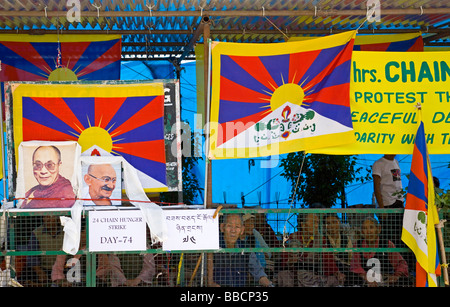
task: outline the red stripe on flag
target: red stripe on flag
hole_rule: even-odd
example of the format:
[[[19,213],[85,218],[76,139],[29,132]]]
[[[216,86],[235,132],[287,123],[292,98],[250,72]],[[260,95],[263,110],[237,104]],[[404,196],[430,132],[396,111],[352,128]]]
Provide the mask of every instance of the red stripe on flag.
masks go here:
[[[32,72],[30,72],[2,63],[1,62],[0,80],[1,82],[8,81],[43,81],[48,80],[49,74],[49,73],[46,75],[42,74],[36,74]]]
[[[340,99],[336,99],[336,93],[343,93],[343,92],[347,93],[349,90],[350,85],[347,83],[343,84],[328,87],[324,88],[319,91],[305,97],[304,102],[306,105],[309,102],[317,101],[329,104],[338,105],[342,105],[340,101],[345,100],[341,95]]]
[[[102,128],[106,128],[106,127],[110,121],[120,108],[127,97],[110,97],[106,98],[100,97],[95,97],[95,125]]]
[[[61,43],[61,57],[62,55],[61,62],[62,66],[66,67],[73,71],[76,70],[75,64],[76,64],[90,44],[92,42],[64,42],[66,43]],[[74,72],[77,73],[77,71]]]
[[[48,127],[29,120],[23,117],[23,127],[22,125],[23,133],[23,141],[41,140],[58,141],[77,141],[78,137],[71,134],[66,134],[57,130],[52,129]]]
[[[164,139],[158,140],[142,142],[127,143],[113,144],[113,151],[117,151],[148,160],[164,163],[166,162],[165,154],[165,150],[154,150],[164,147]]]
[[[229,56],[234,61],[249,74],[263,85],[269,90],[274,91],[277,86],[276,82],[273,79],[261,61],[259,57],[237,56]],[[246,67],[251,67],[251,69],[246,69]]]
[[[110,134],[116,136],[130,131],[153,121],[164,116],[164,110],[163,101],[164,97],[162,96],[156,96],[146,105],[138,112],[121,125],[115,128]]]
[[[110,64],[120,60],[121,52],[121,40],[117,40],[119,41],[115,44],[107,51],[86,67],[79,72],[79,74],[77,71],[77,76],[81,77],[85,75],[101,69],[105,67]]]
[[[321,51],[322,50],[314,50],[314,51],[294,53],[290,55],[289,76],[289,82],[296,84],[298,84],[305,73],[310,67]],[[305,85],[300,85],[303,87]]]
[[[35,49],[31,43],[27,42],[2,42],[3,45],[14,52],[21,57],[42,70],[48,72],[48,75],[53,70],[43,58],[41,54]]]
[[[221,84],[220,100],[243,102],[252,103],[262,103],[266,102],[268,105],[270,102],[271,96],[258,92],[250,89],[242,85],[236,83],[222,76],[220,80]],[[276,91],[273,88],[272,91]]]
[[[375,44],[368,44],[360,45],[361,52],[362,51],[386,51],[390,44],[391,43],[379,43]]]
[[[424,51],[424,44],[422,36],[419,36],[416,40],[414,44],[408,50],[409,52],[413,52],[413,51],[417,52]]]
[[[61,120],[75,130],[81,133],[84,129],[82,125],[72,111],[65,102],[63,98],[59,97],[52,98],[50,97],[31,97],[34,101],[44,108],[53,115]]]
[[[217,131],[217,146],[219,146],[238,135],[249,128],[251,126],[258,122],[267,115],[266,111],[262,111],[258,113],[256,113],[246,117],[240,118],[234,121],[230,121],[219,125],[219,131]]]
[[[317,74],[313,79],[309,80],[307,84],[301,87],[304,88],[309,88],[309,87],[319,83],[327,76],[337,67],[347,61],[351,60],[353,49],[353,44],[348,43],[345,47],[329,64],[328,66],[323,69],[321,73]],[[340,105],[349,106],[349,99],[335,99],[341,102]]]
[[[407,195],[407,199],[405,205],[405,210],[415,210],[427,212],[427,203],[419,198],[418,198],[413,194],[408,193]]]
[[[416,287],[427,287],[428,285],[427,273],[426,272],[420,265],[417,261],[416,263]]]

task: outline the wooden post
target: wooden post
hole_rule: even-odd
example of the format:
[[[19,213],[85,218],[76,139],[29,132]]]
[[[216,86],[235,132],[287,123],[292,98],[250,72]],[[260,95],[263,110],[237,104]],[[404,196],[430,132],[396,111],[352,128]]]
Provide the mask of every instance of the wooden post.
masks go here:
[[[445,285],[449,286],[448,266],[446,258],[445,248],[443,240],[442,233],[441,229],[443,226],[444,221],[441,220],[439,223],[435,225],[438,240],[439,246],[439,248],[441,252],[441,263],[443,264],[442,268]]]
[[[203,30],[204,52],[204,99],[205,103],[204,108],[205,123],[204,128],[209,127],[209,123],[210,83],[210,48],[209,44],[210,36],[210,18],[206,16],[202,18]],[[211,164],[208,158],[209,144],[209,140],[208,131],[204,131],[205,139],[205,184],[204,207],[208,209],[212,208],[212,169]],[[206,282],[207,286],[210,286],[213,279],[213,253],[207,253],[206,258],[206,274],[207,278]]]

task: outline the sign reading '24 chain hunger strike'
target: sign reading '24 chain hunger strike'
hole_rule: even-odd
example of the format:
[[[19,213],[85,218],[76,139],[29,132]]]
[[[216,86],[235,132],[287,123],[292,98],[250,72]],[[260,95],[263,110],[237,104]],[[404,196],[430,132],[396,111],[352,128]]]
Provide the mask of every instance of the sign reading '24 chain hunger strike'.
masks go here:
[[[139,251],[146,250],[146,223],[140,211],[136,210],[122,210],[112,211],[101,210],[97,211],[89,211],[89,251],[93,252],[108,251]]]

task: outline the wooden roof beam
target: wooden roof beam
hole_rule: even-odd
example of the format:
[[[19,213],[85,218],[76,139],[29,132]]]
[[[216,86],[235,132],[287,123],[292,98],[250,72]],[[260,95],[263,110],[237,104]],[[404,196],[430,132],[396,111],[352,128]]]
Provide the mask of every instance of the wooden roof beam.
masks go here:
[[[218,16],[221,17],[254,17],[263,16],[262,10],[240,10],[196,11],[155,11],[152,11],[152,17],[201,17],[205,15],[212,17]],[[327,10],[313,10],[264,10],[264,16],[270,17],[279,16],[367,16],[367,9],[343,10],[337,10],[333,9]],[[450,8],[405,8],[401,9],[381,9],[382,15],[423,15],[446,14],[450,14]],[[44,17],[48,18],[57,17],[66,17],[69,11],[22,11],[0,10],[0,17]],[[80,11],[81,17],[124,17],[149,17],[148,11]]]
[[[211,23],[209,16],[203,16],[201,21],[188,44],[184,49],[184,51],[180,58],[178,59],[177,60],[178,66],[184,58],[191,52],[194,47],[194,45],[198,42],[199,38],[203,35],[205,25],[209,26]]]
[[[59,31],[59,34],[77,34],[126,35],[148,35],[149,33],[148,29],[142,30],[74,30],[70,29]],[[58,30],[36,29],[7,29],[0,29],[0,34],[26,34],[33,35],[58,34]],[[373,30],[365,29],[359,29],[357,33],[366,34],[373,34],[374,32],[377,34],[413,33],[423,31],[422,27],[415,29],[377,29]],[[330,33],[330,29],[305,29],[299,30],[289,29],[289,35],[321,35]],[[152,30],[152,35],[192,35],[192,31],[188,30]],[[242,35],[243,31],[240,29],[232,29],[228,30],[222,29],[215,29],[211,28],[211,35]],[[277,30],[252,29],[245,31],[245,34],[257,34],[280,35],[284,35]],[[428,28],[427,33],[448,33],[449,29],[433,28]],[[348,31],[353,29],[333,29],[333,33],[339,33]]]

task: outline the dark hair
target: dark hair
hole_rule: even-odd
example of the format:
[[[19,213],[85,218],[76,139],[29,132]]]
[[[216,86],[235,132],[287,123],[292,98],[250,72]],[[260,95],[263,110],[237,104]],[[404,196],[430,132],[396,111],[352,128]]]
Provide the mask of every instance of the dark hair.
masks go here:
[[[301,227],[301,224],[305,221],[307,216],[310,214],[314,214],[316,213],[305,212],[307,213],[300,212],[297,214],[297,218],[298,226],[296,227]],[[326,207],[321,204],[317,202],[310,205],[309,208],[313,209],[317,209],[317,208],[321,209]]]
[[[324,219],[325,222],[327,218],[332,217],[336,218],[336,219],[340,220],[338,215],[335,213],[329,213],[325,214],[323,219]]]
[[[243,224],[242,215],[240,214],[235,213],[231,213],[229,214],[224,214],[222,218],[222,222],[220,223],[226,224],[228,220],[229,217],[232,216],[238,216],[242,224]]]
[[[441,187],[440,186],[440,182],[438,178],[434,176],[433,177],[434,186],[437,188]]]

